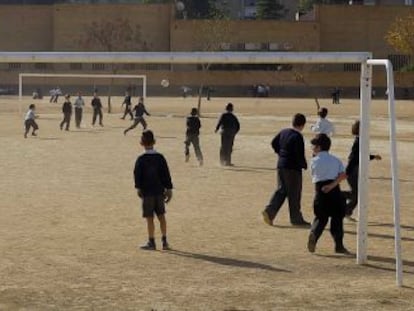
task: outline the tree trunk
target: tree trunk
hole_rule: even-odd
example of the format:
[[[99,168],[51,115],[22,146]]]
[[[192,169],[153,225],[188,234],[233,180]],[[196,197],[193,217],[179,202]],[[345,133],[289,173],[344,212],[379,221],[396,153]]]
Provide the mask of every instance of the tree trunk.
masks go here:
[[[111,78],[110,81],[108,92],[108,113],[111,113],[112,109],[111,111],[111,98],[112,88],[113,82],[113,78]]]
[[[197,107],[198,111],[198,115],[201,116],[201,106],[202,96],[203,86],[204,88],[203,84],[201,84],[198,91],[198,103]]]

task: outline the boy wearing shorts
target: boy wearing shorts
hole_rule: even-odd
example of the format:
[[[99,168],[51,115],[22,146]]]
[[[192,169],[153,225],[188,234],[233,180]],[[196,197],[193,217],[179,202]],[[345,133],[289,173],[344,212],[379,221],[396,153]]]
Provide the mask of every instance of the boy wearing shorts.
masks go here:
[[[29,134],[30,128],[33,128],[32,132],[32,136],[37,136],[36,132],[39,128],[35,120],[37,117],[35,113],[35,105],[33,104],[32,103],[29,107],[29,109],[26,114],[24,122],[25,128],[24,138],[28,138],[27,137],[28,132]]]
[[[140,247],[141,249],[148,250],[156,250],[156,245],[154,235],[155,228],[154,223],[154,213],[159,220],[162,237],[162,250],[170,250],[167,240],[167,227],[165,215],[165,203],[168,203],[172,197],[172,182],[167,162],[163,155],[154,150],[155,141],[153,132],[150,130],[144,130],[141,137],[141,144],[144,148],[145,152],[137,158],[134,171],[135,185],[138,195],[142,200],[143,217],[147,219],[148,239],[148,243]]]

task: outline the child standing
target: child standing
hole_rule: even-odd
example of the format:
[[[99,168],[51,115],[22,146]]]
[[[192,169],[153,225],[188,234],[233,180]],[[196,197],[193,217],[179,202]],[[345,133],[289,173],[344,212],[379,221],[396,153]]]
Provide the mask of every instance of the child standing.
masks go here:
[[[315,124],[311,126],[311,130],[316,133],[321,133],[325,134],[329,136],[332,136],[335,132],[333,124],[326,118],[328,114],[328,109],[323,107],[318,110],[318,114],[319,118]]]
[[[27,113],[24,120],[25,128],[24,138],[27,138],[27,135],[30,130],[31,126],[33,128],[32,132],[32,136],[37,136],[36,132],[39,128],[35,120],[37,117],[35,113],[35,105],[33,104],[31,104]]]
[[[351,130],[353,135],[355,136],[351,151],[348,157],[348,163],[346,168],[347,180],[351,191],[344,191],[343,193],[347,200],[345,213],[347,218],[351,217],[354,210],[358,203],[358,193],[359,159],[359,135],[360,121],[356,120],[352,126]],[[382,160],[381,156],[377,154],[370,154],[370,160]]]
[[[71,121],[72,109],[72,105],[70,101],[70,96],[71,95],[67,94],[65,96],[65,101],[62,107],[63,117],[63,119],[61,123],[60,124],[60,129],[62,130],[64,125],[66,124],[65,130],[68,131],[69,131],[70,121]]]
[[[186,131],[185,150],[185,159],[187,163],[190,157],[189,146],[193,143],[194,151],[200,166],[204,165],[203,164],[203,156],[200,148],[199,137],[200,130],[201,124],[200,120],[198,116],[198,112],[197,108],[192,108],[190,116],[187,117],[186,125],[187,127]]]
[[[103,119],[102,109],[102,105],[101,101],[96,92],[93,94],[93,98],[91,102],[91,106],[93,107],[93,113],[92,125],[93,127],[95,123],[98,116],[99,118],[99,125],[103,127],[102,119]]]
[[[131,99],[131,95],[130,97],[129,92],[126,92],[124,100],[122,104],[121,103],[121,108],[124,104],[125,106],[124,115],[120,118],[124,120],[127,115],[130,115],[130,119],[133,120],[133,115],[131,109],[131,104],[132,106]]]
[[[148,240],[147,244],[143,245],[140,249],[149,250],[156,250],[156,245],[154,235],[154,214],[156,214],[159,221],[162,235],[162,247],[164,251],[170,249],[167,239],[167,227],[165,215],[165,203],[168,203],[172,197],[172,182],[167,162],[163,155],[154,150],[155,141],[153,132],[149,130],[144,130],[141,137],[141,144],[144,148],[145,152],[137,158],[134,171],[135,185],[138,195],[142,200],[143,217],[147,219]]]
[[[313,206],[315,218],[314,218],[308,240],[308,249],[312,254],[315,250],[317,242],[329,220],[331,218],[330,230],[335,242],[335,252],[345,254],[349,253],[343,244],[343,221],[345,209],[345,200],[340,190],[339,183],[346,178],[344,167],[341,161],[336,157],[328,153],[332,142],[326,134],[319,134],[311,140],[313,155],[311,162],[311,167],[312,181],[315,186],[315,194]]]
[[[125,136],[127,132],[133,129],[141,122],[144,130],[147,128],[147,124],[143,116],[145,114],[149,116],[151,116],[150,115],[146,109],[144,103],[143,97],[140,97],[138,104],[135,106],[133,110],[135,113],[134,123],[128,128],[125,131],[124,129],[124,134]]]

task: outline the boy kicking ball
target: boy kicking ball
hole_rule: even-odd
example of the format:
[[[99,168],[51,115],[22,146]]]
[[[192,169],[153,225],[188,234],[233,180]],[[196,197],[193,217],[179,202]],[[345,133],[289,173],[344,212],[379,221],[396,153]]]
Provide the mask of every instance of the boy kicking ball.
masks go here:
[[[138,195],[142,200],[143,217],[147,219],[148,240],[147,244],[141,246],[141,249],[148,250],[156,250],[156,245],[154,235],[155,228],[154,223],[154,214],[156,214],[159,221],[162,235],[162,250],[170,250],[167,240],[167,225],[165,215],[165,203],[168,203],[172,197],[172,182],[167,162],[163,155],[154,150],[155,141],[153,132],[150,130],[144,130],[141,137],[141,144],[144,148],[145,152],[137,158],[134,171],[135,185]]]
[[[335,252],[345,254],[349,253],[343,244],[343,220],[345,213],[345,200],[340,190],[339,183],[346,178],[345,170],[341,161],[336,157],[329,153],[331,142],[330,138],[325,134],[319,134],[311,140],[313,155],[311,162],[311,167],[312,181],[315,185],[314,210],[315,217],[312,224],[308,240],[308,249],[311,253],[315,252],[316,244],[329,220],[331,217],[330,230],[335,242]]]

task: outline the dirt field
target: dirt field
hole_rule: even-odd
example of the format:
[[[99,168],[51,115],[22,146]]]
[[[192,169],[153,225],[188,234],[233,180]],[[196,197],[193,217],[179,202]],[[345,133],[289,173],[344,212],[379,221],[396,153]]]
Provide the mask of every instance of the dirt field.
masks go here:
[[[59,131],[61,105],[49,104],[46,100],[37,102],[40,129],[38,137],[23,138],[22,120],[15,98],[0,97],[0,158],[1,168],[0,191],[0,310],[218,310],[414,310],[414,212],[413,205],[414,101],[397,102],[403,255],[404,261],[404,288],[395,287],[393,230],[387,109],[385,101],[374,101],[372,107],[372,132],[371,151],[382,154],[384,160],[370,162],[369,259],[367,265],[356,265],[354,256],[335,255],[329,230],[324,233],[314,254],[308,253],[306,246],[308,230],[290,227],[287,205],[283,206],[272,228],[261,220],[261,212],[275,189],[276,177],[275,167],[276,157],[270,146],[271,139],[281,128],[289,126],[291,117],[296,111],[308,115],[308,124],[305,131],[307,158],[311,158],[309,141],[312,136],[308,126],[316,120],[314,102],[310,99],[215,99],[203,103],[201,145],[206,164],[200,168],[193,156],[188,163],[184,163],[183,147],[185,116],[197,101],[191,98],[147,98],[147,108],[153,115],[147,119],[157,138],[157,148],[168,160],[174,183],[174,197],[168,208],[169,239],[174,251],[146,252],[137,248],[146,241],[146,227],[141,215],[140,202],[134,189],[132,171],[135,159],[143,151],[138,143],[140,130],[132,131],[125,137],[122,132],[131,122],[120,120],[120,98],[115,99],[115,113],[104,115],[104,128],[90,126],[91,112],[87,107],[82,129],[76,131],[73,120],[71,132]],[[240,117],[241,131],[235,140],[234,168],[221,168],[218,161],[219,135],[214,133],[215,124],[226,103],[231,100],[235,105],[235,113]],[[353,140],[350,134],[351,123],[359,116],[359,103],[355,100],[343,100],[342,104],[333,106],[328,99],[320,101],[330,110],[329,118],[336,124],[337,132],[331,150],[345,162]],[[310,173],[305,171],[302,207],[305,218],[312,221],[312,188]],[[354,255],[356,250],[356,223],[345,222],[345,245]],[[27,98],[23,104],[23,112],[32,101]],[[159,231],[157,227],[157,241],[159,245]]]

